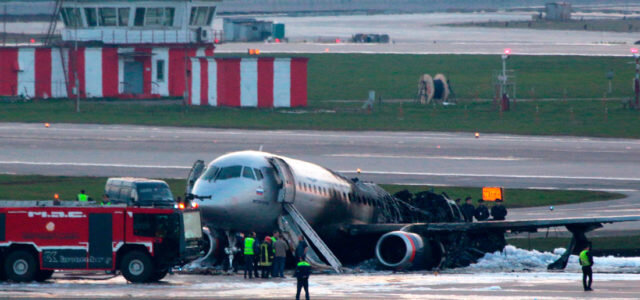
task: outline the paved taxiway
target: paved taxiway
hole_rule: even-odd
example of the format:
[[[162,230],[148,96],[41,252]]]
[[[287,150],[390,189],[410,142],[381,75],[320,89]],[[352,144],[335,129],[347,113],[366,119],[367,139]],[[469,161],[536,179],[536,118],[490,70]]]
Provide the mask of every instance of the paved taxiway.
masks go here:
[[[635,191],[640,183],[640,140],[569,137],[542,137],[483,134],[477,139],[470,133],[291,131],[264,131],[110,125],[52,124],[51,128],[46,128],[41,124],[1,123],[0,128],[0,172],[23,174],[102,176],[130,175],[139,176],[185,178],[193,162],[198,159],[209,161],[227,152],[250,149],[257,150],[261,147],[265,151],[310,161],[355,177],[356,168],[362,169],[361,178],[385,183],[431,184],[467,186],[501,185],[506,187],[595,189]]]
[[[637,190],[640,186],[640,140],[569,137],[542,137],[481,134],[477,140],[471,133],[290,131],[265,131],[111,125],[52,124],[49,129],[40,124],[0,123],[0,173],[87,176],[139,176],[158,178],[186,178],[192,163],[198,159],[209,161],[227,152],[262,148],[266,151],[314,162],[350,176],[356,176],[379,183],[394,183],[469,186],[503,186],[509,188],[590,189],[621,191],[628,194],[629,198],[615,201],[559,206],[552,212],[543,207],[510,210],[509,219],[559,218],[624,215],[640,214],[640,194]],[[639,230],[640,224],[635,222],[606,225],[607,230]],[[358,167],[363,171],[359,176],[355,171]]]
[[[429,272],[406,274],[391,274],[387,273],[350,275],[313,275],[310,281],[310,293],[313,299],[533,299],[548,299],[552,298],[571,299],[591,298],[604,299],[636,299],[640,291],[640,277],[636,274],[595,274],[594,292],[586,293],[582,291],[580,273],[494,273],[472,274],[441,274],[437,276]],[[270,280],[244,280],[241,275],[231,276],[171,275],[158,284],[127,284],[121,276],[103,281],[65,279],[64,275],[56,274],[54,280],[41,284],[0,284],[0,297],[14,297],[40,299],[45,298],[102,298],[106,299],[121,298],[156,299],[293,299],[295,295],[295,279],[291,278]]]

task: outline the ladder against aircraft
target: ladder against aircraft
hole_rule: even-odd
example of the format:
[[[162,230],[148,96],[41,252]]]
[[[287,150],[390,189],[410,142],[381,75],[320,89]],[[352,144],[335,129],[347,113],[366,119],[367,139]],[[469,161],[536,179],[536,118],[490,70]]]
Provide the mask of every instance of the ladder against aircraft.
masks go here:
[[[325,268],[327,267],[318,256],[313,249],[312,244],[318,250],[329,264],[337,273],[341,273],[342,269],[342,265],[338,258],[333,253],[330,249],[317,234],[292,203],[282,203],[287,214],[283,214],[279,220],[279,224],[281,229],[291,245],[295,245],[300,235],[303,235],[305,239],[309,242],[310,247],[307,253],[308,259],[316,266],[320,268]]]

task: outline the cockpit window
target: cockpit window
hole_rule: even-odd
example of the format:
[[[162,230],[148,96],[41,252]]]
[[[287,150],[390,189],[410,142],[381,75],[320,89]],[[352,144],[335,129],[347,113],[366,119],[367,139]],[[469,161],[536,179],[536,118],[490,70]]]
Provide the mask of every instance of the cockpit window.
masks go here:
[[[242,166],[228,166],[230,167],[225,167],[221,168],[216,177],[216,180],[223,180],[240,177],[242,169]]]
[[[219,168],[217,167],[211,166],[213,167],[208,168],[202,176],[203,181],[204,180],[211,181],[215,176]]]
[[[244,178],[248,178],[254,180],[255,180],[255,178],[254,173],[252,169],[248,167],[244,167],[242,175]]]
[[[263,175],[261,171],[259,169],[255,168],[254,167],[255,174],[258,181],[261,181],[263,179]]]

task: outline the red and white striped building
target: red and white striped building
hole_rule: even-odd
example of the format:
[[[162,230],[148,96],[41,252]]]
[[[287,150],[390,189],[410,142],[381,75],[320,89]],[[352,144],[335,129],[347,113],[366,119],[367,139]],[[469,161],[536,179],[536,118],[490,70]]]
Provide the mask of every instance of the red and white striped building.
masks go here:
[[[188,94],[189,102],[194,105],[252,107],[282,107],[305,106],[307,101],[306,86],[307,60],[302,58],[281,59],[263,58],[214,58],[214,49],[211,26],[219,0],[147,0],[143,1],[89,0],[65,1],[60,10],[61,18],[66,27],[61,30],[63,45],[55,47],[0,47],[0,96],[20,96],[32,98],[64,98],[78,95],[83,98],[136,98],[183,97]]]
[[[307,106],[307,58],[275,58],[271,57],[249,58],[229,58],[197,57],[191,59],[191,70],[193,75],[191,79],[190,104],[208,106],[257,107],[261,108],[280,107],[296,107]]]

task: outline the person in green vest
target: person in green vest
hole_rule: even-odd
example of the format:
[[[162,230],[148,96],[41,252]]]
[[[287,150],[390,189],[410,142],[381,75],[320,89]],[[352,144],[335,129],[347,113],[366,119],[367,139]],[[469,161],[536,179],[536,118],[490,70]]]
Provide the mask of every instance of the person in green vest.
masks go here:
[[[249,279],[252,279],[255,271],[255,262],[254,260],[256,251],[255,250],[256,243],[255,242],[256,233],[252,231],[252,233],[246,236],[244,240],[244,261],[245,265],[244,272],[244,277],[246,280],[248,272]]]
[[[301,257],[297,265],[294,276],[297,278],[297,285],[296,300],[299,300],[300,298],[301,289],[304,288],[305,292],[305,296],[306,300],[309,300],[310,298],[308,287],[308,280],[311,274],[311,266],[305,259]]]
[[[77,200],[80,202],[87,202],[89,198],[87,194],[86,195],[85,190],[81,190],[79,194],[77,196]]]
[[[260,246],[260,252],[259,256],[260,258],[258,264],[261,270],[261,278],[269,278],[270,270],[272,269],[273,259],[274,257],[271,237],[266,236],[263,243]]]
[[[591,248],[591,244],[589,242],[584,249],[584,250],[580,252],[579,257],[579,261],[582,268],[583,276],[583,285],[584,291],[592,291],[591,285],[592,283],[592,273],[593,257],[590,252]],[[587,276],[588,278],[588,284],[587,281]]]
[[[105,206],[110,206],[111,204],[109,197],[107,194],[103,194],[101,203],[99,204]]]

